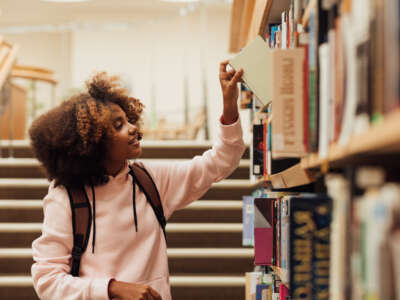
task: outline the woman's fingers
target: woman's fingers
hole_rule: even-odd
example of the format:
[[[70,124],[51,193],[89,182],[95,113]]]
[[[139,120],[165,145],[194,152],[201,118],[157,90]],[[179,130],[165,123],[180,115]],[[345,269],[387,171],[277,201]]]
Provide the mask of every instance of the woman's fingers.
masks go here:
[[[161,296],[157,293],[154,289],[150,288],[150,292],[154,298],[156,300],[162,300]]]
[[[230,81],[235,73],[235,70],[231,70],[227,72],[221,74],[221,79]]]
[[[220,63],[220,72],[221,74],[226,72],[226,67],[229,63],[229,60],[226,60]]]
[[[231,80],[230,79],[229,85],[233,86],[237,86],[236,85],[241,79],[242,74],[243,76],[243,69],[240,69],[240,70],[236,72]]]

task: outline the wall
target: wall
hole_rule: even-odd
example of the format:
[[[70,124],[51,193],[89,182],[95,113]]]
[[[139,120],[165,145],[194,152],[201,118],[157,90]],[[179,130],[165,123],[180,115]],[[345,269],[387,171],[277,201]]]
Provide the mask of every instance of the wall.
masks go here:
[[[177,14],[172,16],[155,16],[142,14],[136,17],[132,16],[130,20],[135,20],[134,26],[125,27],[113,25],[105,31],[104,26],[81,28],[69,33],[35,33],[6,35],[6,39],[20,44],[21,48],[18,62],[22,64],[31,64],[55,70],[60,83],[56,93],[58,100],[68,94],[72,88],[80,88],[93,72],[105,70],[111,74],[119,74],[131,91],[132,95],[141,99],[146,106],[146,122],[150,123],[152,111],[158,118],[165,117],[171,123],[182,123],[184,108],[184,89],[183,78],[186,73],[188,85],[188,95],[191,121],[202,106],[204,93],[202,83],[203,71],[206,79],[210,136],[214,138],[217,121],[222,111],[222,101],[218,77],[219,62],[229,57],[227,52],[228,44],[230,16],[230,10],[202,11],[198,9],[184,17]],[[96,18],[92,18],[93,22],[101,23],[102,15]],[[243,118],[247,119],[246,112]]]

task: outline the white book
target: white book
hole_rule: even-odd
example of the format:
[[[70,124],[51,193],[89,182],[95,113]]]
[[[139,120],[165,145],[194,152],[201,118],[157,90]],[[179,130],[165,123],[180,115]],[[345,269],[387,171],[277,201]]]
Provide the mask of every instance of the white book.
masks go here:
[[[329,46],[326,42],[319,47],[319,66],[320,64],[319,73],[320,86],[319,93],[320,106],[319,117],[319,158],[326,158],[328,155],[329,138],[330,134],[329,127],[329,70]]]
[[[342,175],[328,174],[326,178],[326,184],[328,191],[328,195],[332,198],[333,206],[330,239],[330,254],[329,299],[336,300],[346,300],[346,284],[350,278],[348,277],[346,262],[346,256],[348,256],[347,233],[349,225],[350,201],[351,196],[349,184]]]
[[[259,100],[265,105],[272,101],[272,58],[271,51],[268,47],[268,44],[258,35],[254,40],[232,59],[230,60],[229,64],[236,70],[242,68],[244,72],[242,78],[247,85],[254,93]]]
[[[335,115],[335,89],[336,85],[335,78],[336,80],[335,73],[335,46],[336,34],[334,29],[330,29],[328,33],[329,57],[329,71],[328,69],[329,83],[328,87],[329,89],[329,101],[328,105],[329,115],[328,126],[329,124],[328,132],[329,130],[329,144],[334,141],[335,129],[334,123]]]
[[[283,49],[287,49],[287,33],[288,25],[286,21],[286,12],[282,12],[282,27],[281,44],[282,45],[281,48]]]
[[[345,61],[346,61],[345,68],[346,80],[344,113],[342,121],[342,127],[338,143],[342,146],[347,145],[353,132],[356,111],[357,101],[357,88],[356,55],[356,48],[354,43],[353,34],[353,30],[352,28],[353,24],[349,16],[345,15],[341,18],[342,22],[342,31]]]
[[[394,276],[395,282],[400,282],[400,231],[396,231],[398,232],[395,232],[390,242],[391,242],[392,259],[393,261]],[[395,300],[400,300],[400,284],[395,285],[395,292],[396,296]]]

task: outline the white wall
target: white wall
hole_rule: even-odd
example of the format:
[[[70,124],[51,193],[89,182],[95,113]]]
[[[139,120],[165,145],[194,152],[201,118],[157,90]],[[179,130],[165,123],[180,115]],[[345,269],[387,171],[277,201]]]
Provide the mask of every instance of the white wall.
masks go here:
[[[114,29],[110,30],[98,29],[80,29],[70,33],[37,33],[6,35],[6,39],[21,44],[18,63],[35,65],[55,70],[60,83],[57,89],[57,98],[65,96],[70,88],[82,87],[84,82],[95,71],[105,70],[111,74],[118,74],[131,87],[132,95],[141,99],[146,106],[146,118],[148,119],[152,109],[151,98],[151,85],[154,85],[155,112],[158,118],[166,117],[170,123],[183,123],[183,78],[185,71],[188,79],[190,110],[191,116],[202,107],[203,101],[202,74],[202,56],[208,87],[207,94],[209,109],[208,115],[211,139],[215,134],[216,125],[222,109],[222,100],[218,78],[219,62],[229,57],[227,50],[228,46],[230,15],[230,10],[207,11],[202,15],[200,9],[184,17],[176,15],[169,17],[155,17],[143,15],[137,17],[136,25],[126,30]],[[148,20],[154,20],[150,25]]]

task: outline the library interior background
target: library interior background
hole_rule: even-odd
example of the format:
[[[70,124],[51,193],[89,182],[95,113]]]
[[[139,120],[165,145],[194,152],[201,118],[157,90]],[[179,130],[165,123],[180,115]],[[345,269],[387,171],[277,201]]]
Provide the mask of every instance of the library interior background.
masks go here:
[[[142,161],[186,161],[211,148],[215,139],[222,110],[222,95],[219,79],[220,61],[229,60],[229,68],[245,70],[239,88],[238,106],[246,149],[237,169],[227,178],[212,185],[211,189],[197,201],[173,215],[166,226],[171,290],[173,300],[196,299],[269,299],[400,300],[400,0],[16,0],[0,0],[0,300],[39,300],[34,290],[31,276],[32,254],[31,244],[42,232],[43,212],[42,199],[47,194],[49,183],[31,149],[27,131],[35,118],[85,89],[85,81],[100,70],[118,76],[130,95],[141,100],[145,106],[143,120]]]

